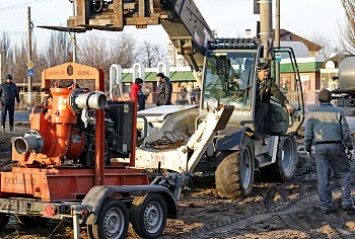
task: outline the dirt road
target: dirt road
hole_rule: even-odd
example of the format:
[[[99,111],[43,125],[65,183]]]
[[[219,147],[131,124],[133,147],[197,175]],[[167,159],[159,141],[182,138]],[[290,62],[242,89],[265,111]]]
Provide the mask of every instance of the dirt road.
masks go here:
[[[309,157],[300,149],[299,157],[300,161],[295,179],[290,183],[286,184],[274,183],[262,183],[256,174],[256,181],[252,194],[246,198],[242,198],[235,200],[225,200],[216,198],[212,178],[195,179],[196,187],[190,191],[183,191],[178,219],[168,220],[164,235],[160,238],[224,238],[243,239],[247,238],[258,239],[291,238],[355,238],[355,215],[348,215],[340,209],[340,195],[339,190],[334,190],[334,212],[328,215],[323,215],[318,206],[318,197],[316,193],[315,161]],[[23,229],[12,220],[0,234],[0,238],[17,238],[21,239],[36,238],[74,238],[70,221],[50,221],[44,228],[30,229]],[[18,132],[0,133],[0,160],[5,161],[11,152],[10,143],[11,137],[23,134],[22,127]],[[87,238],[85,226],[82,230],[82,238]],[[355,183],[355,168],[352,179]],[[335,183],[336,189],[340,188]]]

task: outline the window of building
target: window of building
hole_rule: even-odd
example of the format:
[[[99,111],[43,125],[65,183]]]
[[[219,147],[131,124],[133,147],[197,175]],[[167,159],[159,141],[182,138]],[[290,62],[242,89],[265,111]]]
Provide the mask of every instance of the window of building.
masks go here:
[[[338,86],[338,82],[337,80],[333,80],[333,76],[336,76],[337,73],[334,71],[324,71],[326,72],[321,72],[321,89],[326,88],[324,89],[332,90],[336,89]]]

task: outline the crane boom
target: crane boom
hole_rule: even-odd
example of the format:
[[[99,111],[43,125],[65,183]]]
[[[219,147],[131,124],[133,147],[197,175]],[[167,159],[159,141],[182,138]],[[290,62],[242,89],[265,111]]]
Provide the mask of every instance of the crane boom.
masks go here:
[[[145,28],[149,25],[161,25],[167,33],[178,53],[184,56],[194,70],[198,71],[202,68],[207,42],[214,39],[213,33],[194,2],[195,1],[175,0],[87,0],[76,0],[76,16],[70,16],[67,22],[68,30],[83,32],[94,29],[100,30],[119,31],[123,31],[124,26],[134,25],[138,28]]]

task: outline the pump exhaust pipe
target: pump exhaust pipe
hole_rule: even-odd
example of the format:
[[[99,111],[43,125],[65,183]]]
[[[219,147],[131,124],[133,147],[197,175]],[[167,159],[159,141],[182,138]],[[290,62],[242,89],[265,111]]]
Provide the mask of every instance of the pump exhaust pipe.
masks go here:
[[[17,152],[22,155],[32,151],[32,152],[39,153],[43,150],[44,146],[44,141],[40,134],[36,131],[34,130],[30,130],[26,132],[24,137],[18,137],[14,139],[14,147]]]

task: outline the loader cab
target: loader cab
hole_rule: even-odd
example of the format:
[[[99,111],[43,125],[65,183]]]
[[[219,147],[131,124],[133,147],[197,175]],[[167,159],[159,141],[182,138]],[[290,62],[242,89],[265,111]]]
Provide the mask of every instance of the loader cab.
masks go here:
[[[230,119],[228,124],[235,127],[244,126],[248,127],[253,132],[255,128],[255,115],[256,95],[258,84],[256,65],[260,62],[260,57],[261,47],[254,47],[256,48],[238,49],[215,48],[207,52],[204,66],[202,97],[200,108],[203,115],[207,110],[207,101],[212,98],[216,98],[222,105],[234,105],[234,112]],[[291,67],[293,74],[294,82],[287,97],[295,109],[295,115],[290,116],[285,108],[280,105],[276,99],[271,98],[267,121],[267,133],[270,135],[283,135],[295,133],[302,124],[304,119],[303,100],[302,89],[297,66]],[[270,69],[270,77],[276,79],[275,74],[275,64],[273,60]],[[291,65],[295,61],[289,60]]]
[[[215,98],[223,105],[234,105],[234,111],[229,121],[229,125],[235,125],[237,126],[246,125],[253,130],[254,128],[253,118],[254,120],[255,97],[257,77],[256,68],[258,56],[258,50],[247,51],[218,49],[210,52],[206,58],[204,71],[203,92],[203,105],[201,105],[202,111],[207,111],[207,103],[210,98]]]

